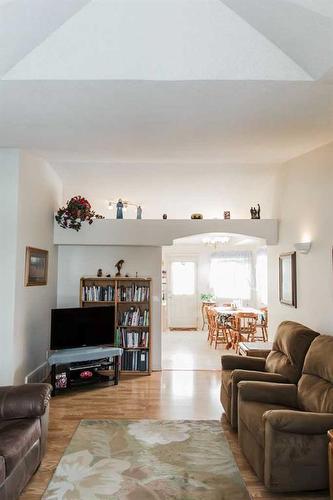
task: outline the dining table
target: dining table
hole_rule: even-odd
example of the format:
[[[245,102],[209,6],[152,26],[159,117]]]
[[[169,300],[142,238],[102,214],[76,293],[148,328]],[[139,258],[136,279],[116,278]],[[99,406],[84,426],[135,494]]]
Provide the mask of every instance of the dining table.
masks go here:
[[[257,315],[259,321],[263,321],[264,320],[265,312],[259,309],[258,309],[251,307],[237,307],[237,308],[222,306],[214,306],[213,308],[217,313],[221,322],[223,322],[231,316],[235,316],[238,313],[252,313]]]

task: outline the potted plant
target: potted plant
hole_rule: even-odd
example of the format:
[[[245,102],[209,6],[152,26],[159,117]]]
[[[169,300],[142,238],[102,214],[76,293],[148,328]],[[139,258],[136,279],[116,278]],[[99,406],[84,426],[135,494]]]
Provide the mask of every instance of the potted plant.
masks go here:
[[[66,206],[58,209],[55,219],[61,227],[65,229],[69,228],[74,230],[79,231],[82,225],[82,222],[86,221],[90,224],[92,224],[94,219],[104,219],[104,216],[97,214],[91,209],[91,205],[88,200],[83,197],[79,195],[74,197],[73,197],[67,202]]]

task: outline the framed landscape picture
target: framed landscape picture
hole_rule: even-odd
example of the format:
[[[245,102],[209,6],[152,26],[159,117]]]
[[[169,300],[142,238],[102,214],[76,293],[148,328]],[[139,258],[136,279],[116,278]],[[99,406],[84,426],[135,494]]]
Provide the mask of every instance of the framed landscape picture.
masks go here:
[[[284,304],[297,308],[297,300],[296,277],[296,252],[291,252],[289,253],[281,254],[279,258],[279,298],[280,302]]]
[[[26,247],[25,275],[25,286],[34,286],[47,285],[48,265],[48,251],[31,247]]]

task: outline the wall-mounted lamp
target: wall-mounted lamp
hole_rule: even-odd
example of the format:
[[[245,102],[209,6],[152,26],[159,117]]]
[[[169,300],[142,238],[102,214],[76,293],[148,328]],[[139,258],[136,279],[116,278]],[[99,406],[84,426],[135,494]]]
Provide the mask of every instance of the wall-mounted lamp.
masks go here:
[[[308,241],[310,242],[304,242],[296,243],[294,244],[295,250],[303,254],[308,254],[311,248],[312,242]]]

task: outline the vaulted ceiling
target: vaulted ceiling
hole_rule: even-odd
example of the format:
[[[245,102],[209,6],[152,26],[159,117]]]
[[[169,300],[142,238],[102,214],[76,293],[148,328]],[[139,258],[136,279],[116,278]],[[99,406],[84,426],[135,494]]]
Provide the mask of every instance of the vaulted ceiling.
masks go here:
[[[165,160],[241,162],[271,162],[284,161],[333,140],[333,4],[330,0],[75,0],[54,2],[50,0],[0,0],[0,147],[22,147],[37,150],[53,161],[66,160],[156,161]]]

